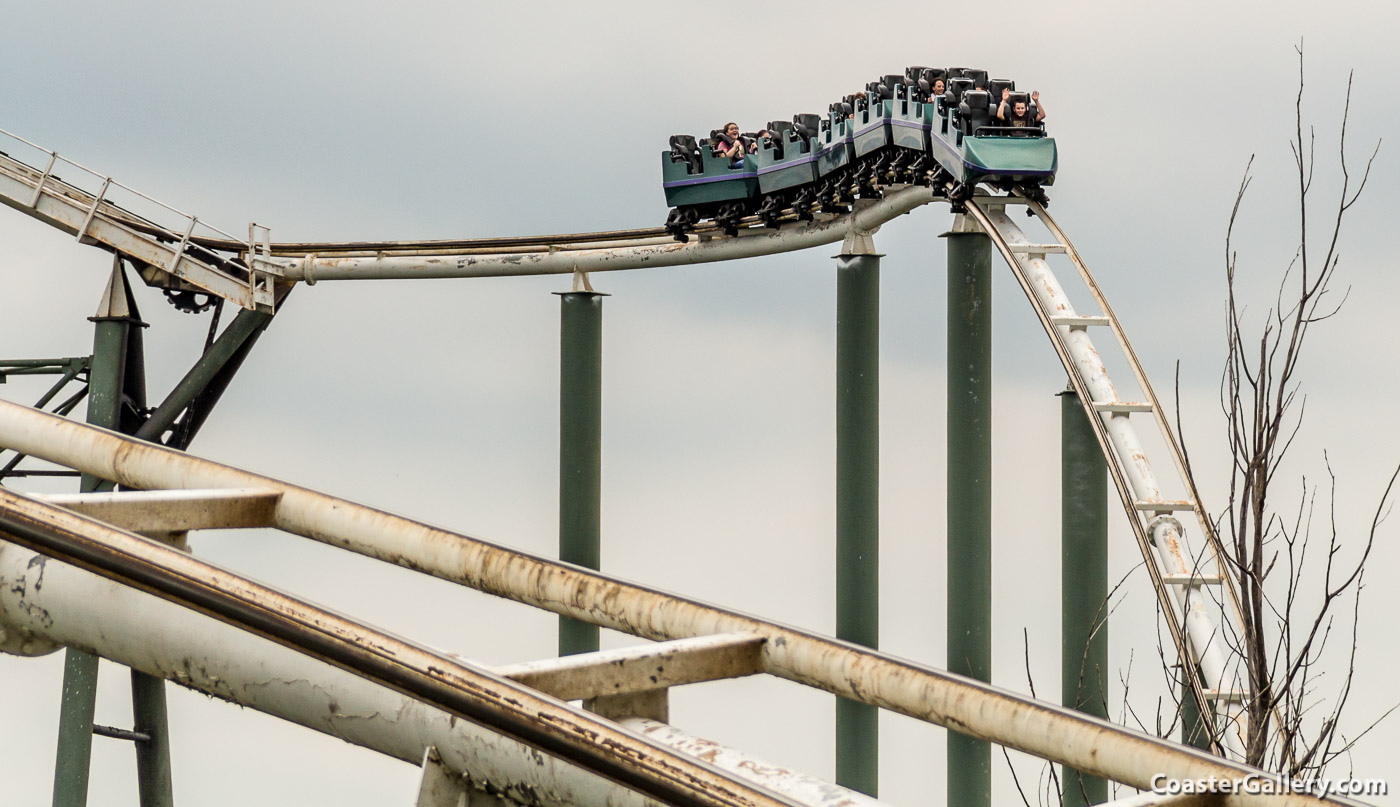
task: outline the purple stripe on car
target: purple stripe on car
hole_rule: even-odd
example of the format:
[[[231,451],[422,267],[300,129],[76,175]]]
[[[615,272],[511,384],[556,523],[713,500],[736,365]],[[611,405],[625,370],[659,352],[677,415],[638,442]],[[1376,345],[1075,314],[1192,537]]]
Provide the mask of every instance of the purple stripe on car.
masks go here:
[[[700,177],[691,179],[671,181],[662,183],[664,188],[669,188],[701,184],[739,179],[756,178],[758,172],[747,171],[743,171],[738,173],[709,177]]]

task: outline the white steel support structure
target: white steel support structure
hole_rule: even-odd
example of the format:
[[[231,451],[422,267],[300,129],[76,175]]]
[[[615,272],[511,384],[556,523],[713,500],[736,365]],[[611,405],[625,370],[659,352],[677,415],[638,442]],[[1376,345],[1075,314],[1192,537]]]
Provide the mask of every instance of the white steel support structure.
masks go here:
[[[1261,774],[1252,768],[1011,692],[800,629],[788,627],[429,526],[377,510],[13,404],[0,402],[0,445],[144,490],[244,488],[260,499],[277,495],[271,523],[277,528],[561,614],[658,641],[741,633],[762,641],[757,670],[934,723],[1140,788],[1149,788],[1153,776],[1240,778]],[[543,694],[511,684],[497,674],[415,647],[271,591],[163,545],[39,501],[0,490],[0,534],[17,541],[35,530],[15,525],[59,525],[82,541],[94,558],[102,553],[140,565],[149,591],[166,568],[177,572],[189,592],[234,596],[226,601],[267,606],[271,615],[295,616],[325,642],[337,638],[414,666],[423,676],[446,670],[445,691],[514,698],[557,728],[587,726],[644,777],[684,769],[657,746],[619,727],[612,729]],[[5,547],[7,576],[52,566],[55,575],[41,587],[21,585],[23,602],[6,600],[0,618],[10,651],[39,652],[69,641],[198,687],[197,677],[185,669],[188,647],[152,647],[178,618],[173,610],[127,624],[120,608],[91,613],[105,583],[14,547]],[[702,764],[694,798],[713,804],[789,804],[791,800],[752,782],[749,787]],[[206,684],[224,697],[251,692],[269,680],[266,671],[229,669]],[[429,744],[448,760],[451,739],[425,734],[420,721],[411,721],[414,747],[393,753],[417,763]],[[1270,799],[1279,805],[1357,804],[1348,800],[1293,794]],[[490,770],[505,783],[512,775],[478,760],[466,772]],[[550,754],[588,754],[571,740]],[[30,596],[43,596],[49,619],[38,617]],[[716,637],[725,652],[752,644]],[[326,653],[287,642],[279,640],[302,656]],[[230,665],[259,654],[228,652]],[[205,638],[209,654],[225,653],[225,647]],[[1223,804],[1245,803],[1249,796],[1224,797]],[[572,781],[573,774],[561,773],[550,781]],[[94,636],[92,622],[111,629]],[[191,627],[184,631],[217,633],[207,627]],[[179,608],[164,603],[132,608]],[[321,724],[336,725],[327,709]],[[304,662],[287,659],[287,671]],[[385,741],[360,739],[373,748]]]
[[[1191,677],[1192,692],[1203,715],[1221,715],[1225,729],[1212,728],[1213,741],[1236,756],[1242,756],[1248,738],[1240,655],[1230,648],[1240,646],[1242,634],[1236,596],[1226,571],[1229,567],[1185,465],[1185,461],[1154,392],[1115,316],[1080,256],[1043,208],[1025,200],[983,197],[968,204],[969,214],[991,237],[1016,276],[1057,350],[1099,439],[1181,659],[1199,665],[1205,685]],[[1152,414],[1169,449],[1162,464],[1175,466],[1189,499],[1165,500],[1150,458],[1131,419],[1133,413]],[[1096,324],[1109,327],[1148,401],[1122,401],[1088,329]],[[1076,311],[1045,257],[1056,252],[1068,255],[1104,313],[1084,318]],[[1031,243],[1006,212],[1007,202],[1025,204],[1060,241],[1050,244]],[[1193,514],[1203,537],[1199,544],[1190,539],[1175,513]],[[1211,585],[1221,586],[1224,594],[1213,598],[1204,590]],[[1201,563],[1208,559],[1214,568],[1208,571]]]

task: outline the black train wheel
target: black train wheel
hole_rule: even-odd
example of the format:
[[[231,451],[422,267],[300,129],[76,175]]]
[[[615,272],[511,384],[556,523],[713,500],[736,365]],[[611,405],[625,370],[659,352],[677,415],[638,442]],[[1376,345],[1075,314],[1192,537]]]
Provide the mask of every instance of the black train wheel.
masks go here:
[[[208,293],[183,290],[164,289],[163,293],[169,303],[181,312],[194,314],[202,312],[212,307],[215,302],[214,296]]]

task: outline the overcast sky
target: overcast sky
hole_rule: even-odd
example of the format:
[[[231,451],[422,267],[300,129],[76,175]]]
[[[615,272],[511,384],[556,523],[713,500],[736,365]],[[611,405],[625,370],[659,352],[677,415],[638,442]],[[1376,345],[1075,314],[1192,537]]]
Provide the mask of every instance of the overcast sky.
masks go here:
[[[1355,167],[1398,122],[1394,7],[1360,2],[1244,4],[1010,1],[988,6],[918,3],[762,5],[726,15],[714,4],[606,3],[6,3],[5,94],[0,125],[237,234],[255,219],[279,240],[497,236],[651,226],[666,219],[657,157],[670,133],[704,133],[730,119],[747,128],[812,110],[908,64],[980,66],[1041,93],[1061,159],[1051,208],[1098,276],[1165,402],[1179,361],[1183,422],[1208,509],[1223,507],[1228,460],[1216,398],[1223,355],[1223,237],[1235,189],[1252,154],[1255,177],[1237,227],[1243,290],[1258,316],[1296,245],[1296,186],[1289,152],[1300,36],[1307,49],[1306,120],[1317,127],[1316,222],[1328,218],[1337,192],[1337,136],[1348,71],[1356,70],[1349,141]],[[822,631],[834,629],[834,247],[737,263],[594,276],[605,300],[603,565],[612,573]],[[194,453],[540,553],[556,551],[558,299],[567,277],[498,280],[326,282],[295,291],[193,446]],[[937,667],[944,665],[944,241],[948,209],[933,205],[885,226],[875,238],[882,253],[882,647]],[[1058,694],[1058,398],[1066,377],[1010,274],[998,263],[994,293],[995,683],[1027,691],[1026,654],[1038,694]],[[1400,454],[1393,412],[1400,385],[1400,351],[1390,317],[1400,289],[1391,233],[1400,213],[1400,158],[1388,142],[1344,231],[1337,291],[1352,290],[1341,316],[1317,328],[1303,363],[1308,416],[1285,476],[1321,478],[1324,448],[1339,479],[1338,517],[1351,553]],[[252,534],[195,536],[198,554],[388,628],[489,664],[544,658],[554,651],[553,618],[286,537]],[[181,804],[408,803],[418,783],[413,767],[171,686],[175,792]],[[85,354],[110,257],[6,208],[0,214],[0,353],[13,358]],[[675,724],[821,776],[832,775],[831,698],[781,681],[748,681],[695,687],[675,694]],[[62,661],[57,654],[39,659],[0,658],[0,764],[9,804],[48,803]],[[1383,527],[1362,607],[1357,676],[1345,729],[1352,734],[1399,700],[1391,673],[1400,658],[1388,616],[1400,610],[1400,546],[1393,522]],[[943,730],[884,715],[882,796],[897,805],[943,803]],[[1110,628],[1112,660],[1149,712],[1160,688],[1151,596],[1140,571]],[[207,319],[178,313],[142,286],[151,396],[159,400],[198,355]],[[130,746],[97,738],[91,804],[137,804]],[[1399,781],[1400,720],[1390,719],[1357,747],[1354,773]],[[130,724],[125,675],[104,666],[97,722]],[[1135,565],[1137,550],[1121,517],[1111,533],[1113,579]],[[40,391],[12,381],[0,395],[30,404]],[[1021,803],[1001,773],[996,803]],[[1040,765],[1020,759],[1023,783],[1039,777]]]

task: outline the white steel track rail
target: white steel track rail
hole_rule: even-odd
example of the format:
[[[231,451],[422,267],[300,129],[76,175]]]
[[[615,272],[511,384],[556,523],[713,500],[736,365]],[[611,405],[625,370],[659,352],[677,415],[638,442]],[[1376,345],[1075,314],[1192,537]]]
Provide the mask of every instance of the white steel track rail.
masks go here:
[[[1064,366],[1095,431],[1180,659],[1195,661],[1206,681],[1186,675],[1201,715],[1220,715],[1223,729],[1208,721],[1213,746],[1242,758],[1248,735],[1246,696],[1241,669],[1242,623],[1233,572],[1204,508],[1176,436],[1138,358],[1104,294],[1073,245],[1041,205],[1022,199],[979,197],[968,204],[969,214],[996,244],[1033,307]],[[1121,401],[1088,329],[1095,324],[1107,326],[1147,401]],[[1167,448],[1156,466],[1174,468],[1188,499],[1164,500],[1150,457],[1130,419],[1134,413],[1150,414]],[[1045,258],[1054,253],[1067,254],[1102,313],[1085,317],[1076,311]],[[1055,244],[1030,244],[1006,212],[1006,204],[1024,204],[1059,241]],[[1204,544],[1197,550],[1174,513],[1192,512]],[[1206,593],[1213,585],[1224,589],[1220,597]]]
[[[1150,788],[1154,776],[1239,781],[1269,776],[1248,766],[999,688],[842,641],[491,543],[0,400],[0,445],[136,489],[187,493],[140,494],[129,508],[116,497],[58,499],[79,509],[139,521],[152,496],[189,506],[200,501],[220,503],[232,524],[260,523],[515,601],[669,645],[635,651],[487,671],[406,643],[115,527],[34,499],[0,491],[0,577],[45,573],[20,547],[61,554],[60,565],[72,564],[137,588],[181,612],[187,607],[398,691],[418,703],[470,717],[488,728],[499,719],[502,736],[565,761],[582,776],[626,781],[627,790],[670,803],[723,805],[840,804],[845,798],[832,790],[830,803],[810,799],[811,781],[803,777],[756,780],[717,768],[689,765],[669,751],[612,722],[597,735],[607,754],[580,741],[600,722],[534,690],[519,690],[527,680],[569,697],[593,691],[599,698],[635,687],[626,668],[633,659],[679,665],[669,680],[675,684],[758,673],[777,676],[952,729],[1141,789]],[[218,694],[267,689],[265,675],[250,686],[227,677],[206,681],[191,671],[185,653],[171,642],[172,622],[148,607],[124,611],[66,572],[42,583],[0,585],[0,624],[7,649],[35,653],[75,640],[100,654],[124,657],[190,686],[213,686]],[[1360,804],[1340,797],[1290,793],[1266,797],[1221,793],[1217,805],[1289,807]],[[450,740],[437,722],[428,734],[396,724],[393,755],[419,760],[424,735]],[[256,660],[259,654],[207,634],[203,652]],[[297,703],[256,704],[249,705],[312,722]],[[365,703],[370,696],[340,681],[337,687]],[[443,760],[483,759],[439,748]],[[574,787],[593,787],[585,781],[560,772]],[[336,731],[322,713],[318,729]],[[208,518],[173,524],[209,526]],[[553,726],[531,726],[530,713]],[[379,741],[363,737],[351,741],[373,747]],[[675,748],[695,745],[677,734]],[[609,681],[607,669],[618,668],[619,681]],[[631,724],[655,737],[655,726]],[[197,625],[180,635],[200,636]]]

